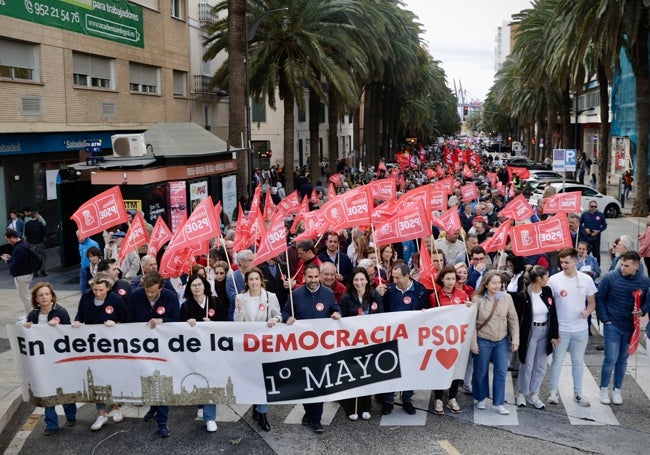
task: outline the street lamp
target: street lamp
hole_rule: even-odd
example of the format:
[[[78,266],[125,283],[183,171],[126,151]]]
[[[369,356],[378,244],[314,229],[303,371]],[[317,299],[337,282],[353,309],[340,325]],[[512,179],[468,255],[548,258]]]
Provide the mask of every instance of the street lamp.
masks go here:
[[[290,22],[286,14],[289,8],[281,8],[270,10],[263,13],[248,27],[248,14],[245,15],[246,42],[245,43],[245,94],[246,102],[245,111],[246,115],[247,141],[248,172],[249,186],[249,196],[252,197],[254,192],[252,174],[252,145],[251,134],[252,136],[251,115],[250,82],[249,81],[249,44],[254,38],[258,28],[263,21],[273,14],[280,12],[284,13],[282,24],[282,30],[286,31]]]

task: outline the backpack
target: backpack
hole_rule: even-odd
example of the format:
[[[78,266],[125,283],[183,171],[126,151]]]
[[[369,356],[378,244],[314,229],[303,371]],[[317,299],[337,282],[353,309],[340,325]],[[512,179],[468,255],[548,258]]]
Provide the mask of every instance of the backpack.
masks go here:
[[[27,250],[29,254],[29,261],[27,267],[30,273],[35,273],[39,272],[42,266],[42,259],[32,248],[22,247]]]

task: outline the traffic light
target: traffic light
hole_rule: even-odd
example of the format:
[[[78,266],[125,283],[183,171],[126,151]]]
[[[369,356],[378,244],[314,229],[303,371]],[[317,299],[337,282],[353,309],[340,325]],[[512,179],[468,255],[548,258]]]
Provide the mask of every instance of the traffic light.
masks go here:
[[[468,114],[468,106],[463,106],[463,115],[465,118]]]

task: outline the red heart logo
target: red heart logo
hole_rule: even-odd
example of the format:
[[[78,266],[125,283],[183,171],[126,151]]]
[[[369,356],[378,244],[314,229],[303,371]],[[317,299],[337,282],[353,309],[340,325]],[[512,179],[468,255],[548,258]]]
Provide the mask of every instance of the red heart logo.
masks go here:
[[[436,357],[440,364],[447,369],[449,369],[453,366],[457,359],[459,354],[457,349],[453,348],[451,349],[440,349],[436,351]]]

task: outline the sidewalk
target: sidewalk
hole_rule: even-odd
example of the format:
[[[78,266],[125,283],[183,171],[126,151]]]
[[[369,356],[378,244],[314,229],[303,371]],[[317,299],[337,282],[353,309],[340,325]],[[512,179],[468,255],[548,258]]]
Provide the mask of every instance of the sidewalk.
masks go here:
[[[22,395],[13,357],[7,337],[6,325],[13,324],[20,318],[25,316],[23,305],[18,299],[13,279],[9,273],[8,267],[4,262],[0,262],[0,316],[0,365],[3,365],[0,369],[0,431],[3,431],[22,401]],[[78,282],[78,268],[62,269],[58,252],[58,248],[47,249],[46,269],[49,276],[32,280],[32,285],[40,281],[46,281],[51,283],[57,295],[57,301],[66,308],[73,319],[76,312],[80,294]]]

